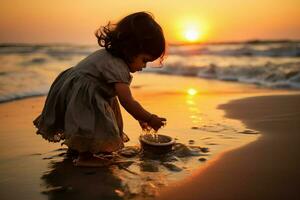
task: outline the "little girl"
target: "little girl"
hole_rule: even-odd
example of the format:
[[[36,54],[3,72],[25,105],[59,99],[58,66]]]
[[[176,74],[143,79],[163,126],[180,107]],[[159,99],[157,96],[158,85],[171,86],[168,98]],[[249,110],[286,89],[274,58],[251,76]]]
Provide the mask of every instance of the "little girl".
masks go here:
[[[123,124],[118,98],[121,104],[135,119],[139,121],[142,128],[152,128],[156,131],[165,124],[166,119],[160,117],[145,110],[133,97],[129,88],[132,78],[131,73],[139,71],[146,67],[146,63],[154,61],[158,58],[162,61],[165,51],[165,41],[162,29],[149,13],[139,12],[127,16],[113,26],[109,23],[105,26],[98,29],[95,34],[98,40],[99,45],[104,48],[98,50],[79,62],[77,65],[66,70],[59,75],[53,83],[48,94],[42,113],[34,120],[34,124],[37,128],[37,134],[39,134],[49,141],[54,142],[58,142],[62,140],[71,149],[79,152],[78,158],[74,162],[76,166],[103,166],[103,160],[93,154],[101,152],[112,152],[118,150],[124,146],[123,143],[129,140],[123,131]]]

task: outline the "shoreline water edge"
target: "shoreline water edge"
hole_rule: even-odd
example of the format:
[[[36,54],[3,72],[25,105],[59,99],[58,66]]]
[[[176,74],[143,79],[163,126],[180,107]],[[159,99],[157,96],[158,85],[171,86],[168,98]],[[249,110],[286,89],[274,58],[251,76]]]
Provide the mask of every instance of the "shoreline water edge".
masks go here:
[[[141,132],[135,121],[123,110],[124,119],[126,122],[125,131],[131,139],[124,151],[119,153],[121,165],[115,165],[108,168],[94,169],[77,168],[73,166],[71,158],[67,156],[65,147],[58,144],[49,143],[34,134],[35,130],[32,124],[32,120],[40,111],[46,97],[37,97],[0,104],[1,132],[0,175],[2,182],[0,183],[1,195],[5,199],[17,198],[21,195],[36,199],[45,199],[49,197],[56,199],[62,197],[79,199],[83,198],[96,199],[100,197],[122,199],[140,199],[155,198],[159,193],[160,189],[189,178],[200,168],[210,168],[210,160],[218,159],[222,152],[237,148],[257,140],[261,136],[256,130],[247,128],[239,120],[231,120],[224,116],[224,112],[216,107],[231,100],[266,94],[290,94],[290,91],[267,90],[248,85],[243,85],[235,83],[206,80],[184,77],[172,77],[161,75],[143,74],[136,76],[133,92],[137,99],[141,100],[146,106],[159,113],[163,113],[168,120],[167,126],[158,133],[175,137],[178,143],[183,145],[178,147],[176,154],[162,158],[148,157],[139,153],[139,147],[138,137]],[[192,87],[198,91],[198,95],[192,95],[187,92]],[[13,187],[19,190],[18,194],[11,191]],[[148,85],[150,80],[154,80],[155,84]],[[91,187],[94,191],[92,197],[90,192]],[[160,82],[164,82],[164,87],[160,86]],[[160,99],[159,105],[156,98]],[[20,168],[11,166],[22,166]]]
[[[298,148],[300,144],[299,140],[300,120],[300,109],[298,105],[300,101],[300,94],[265,95],[250,97],[234,100],[218,107],[226,111],[225,117],[241,120],[247,127],[258,131],[263,135],[257,140],[241,147],[221,153],[219,156],[206,166],[193,173],[190,177],[167,188],[163,189],[157,199],[161,200],[173,197],[177,200],[216,199],[299,199],[300,196],[298,190],[300,174],[298,170],[300,166]]]

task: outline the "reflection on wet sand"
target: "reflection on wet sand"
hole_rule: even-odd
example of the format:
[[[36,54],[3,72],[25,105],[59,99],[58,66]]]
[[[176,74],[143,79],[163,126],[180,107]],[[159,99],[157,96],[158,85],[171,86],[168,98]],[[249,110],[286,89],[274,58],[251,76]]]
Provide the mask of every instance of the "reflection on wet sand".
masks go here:
[[[47,198],[51,200],[68,199],[87,199],[91,200],[96,199],[122,199],[115,191],[122,187],[122,183],[120,178],[113,174],[113,168],[102,167],[100,168],[84,168],[74,167],[72,160],[72,156],[67,156],[65,152],[59,156],[63,156],[63,160],[50,162],[49,165],[49,170],[41,178],[43,181],[43,186],[44,190],[41,192],[49,197]]]
[[[148,198],[156,196],[160,188],[169,184],[172,179],[176,179],[178,174],[182,176],[190,169],[189,162],[193,160],[196,161],[205,161],[204,157],[209,149],[196,146],[187,146],[177,142],[170,153],[161,155],[154,155],[147,152],[143,152],[138,146],[128,146],[118,152],[111,155],[107,155],[97,154],[100,156],[108,158],[112,161],[112,165],[105,167],[94,168],[74,167],[72,161],[78,156],[72,152],[68,152],[66,148],[61,148],[53,151],[51,156],[44,157],[43,159],[50,160],[48,170],[40,177],[43,181],[42,186],[42,194],[47,195],[50,200],[67,199],[129,199]]]

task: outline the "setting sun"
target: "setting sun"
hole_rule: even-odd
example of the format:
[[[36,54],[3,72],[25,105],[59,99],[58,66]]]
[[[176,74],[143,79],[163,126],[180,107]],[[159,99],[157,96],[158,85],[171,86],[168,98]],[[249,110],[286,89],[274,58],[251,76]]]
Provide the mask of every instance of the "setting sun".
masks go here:
[[[200,34],[199,31],[194,28],[190,28],[186,30],[184,34],[184,35],[186,39],[187,40],[192,42],[196,41],[200,38]]]
[[[178,39],[184,42],[192,43],[205,41],[207,39],[208,31],[208,26],[207,22],[203,19],[201,20],[196,18],[198,17],[195,16],[186,16],[188,17],[184,17],[178,20],[177,25],[178,29],[177,30],[178,35]]]

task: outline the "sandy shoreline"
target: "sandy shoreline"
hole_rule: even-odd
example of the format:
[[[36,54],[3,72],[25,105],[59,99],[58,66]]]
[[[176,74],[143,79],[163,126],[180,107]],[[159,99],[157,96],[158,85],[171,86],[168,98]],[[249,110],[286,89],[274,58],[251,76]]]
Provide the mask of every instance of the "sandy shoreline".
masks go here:
[[[242,120],[249,128],[257,130],[261,132],[262,136],[256,141],[238,149],[227,152],[211,163],[206,167],[196,172],[186,180],[171,187],[166,188],[158,199],[173,199],[183,199],[187,200],[200,199],[300,199],[299,189],[300,181],[300,155],[299,151],[300,141],[300,94],[296,95],[262,96],[243,99],[234,101],[219,107],[226,110],[226,117]]]
[[[153,198],[162,187],[167,187],[170,183],[182,180],[192,174],[191,180],[199,168],[212,169],[220,164],[217,158],[223,151],[247,144],[257,139],[257,135],[240,134],[239,131],[244,130],[244,126],[239,120],[232,120],[224,116],[224,111],[216,107],[231,100],[254,96],[277,94],[288,94],[292,91],[277,91],[258,88],[254,86],[234,83],[183,77],[177,77],[147,74],[135,76],[135,82],[132,87],[134,95],[145,107],[155,113],[160,114],[168,119],[168,125],[159,132],[177,138],[179,143],[188,144],[192,141],[192,145],[210,148],[209,152],[192,158],[177,158],[170,164],[174,164],[182,170],[178,172],[167,169],[163,160],[148,160],[144,158],[136,157],[129,161],[134,163],[125,167],[134,174],[114,166],[110,168],[93,170],[75,168],[72,164],[72,160],[66,157],[66,149],[57,144],[49,143],[35,134],[35,129],[32,124],[32,120],[39,114],[44,103],[45,97],[36,97],[0,104],[0,199],[17,199],[21,198],[36,199],[59,199],[63,198],[82,199],[97,199],[101,198],[110,199],[142,199]],[[138,125],[134,119],[124,111],[125,131],[131,139],[127,146],[138,145],[138,137],[141,133]],[[189,87],[197,90],[199,94],[195,95],[186,94]],[[150,171],[143,168],[150,163],[152,167]],[[247,166],[236,166],[239,168],[252,169]],[[243,116],[235,117],[244,120]],[[236,150],[237,154],[244,151]],[[285,105],[280,100],[279,105]],[[200,161],[200,159],[208,160],[206,162]],[[153,169],[158,170],[153,173]]]

